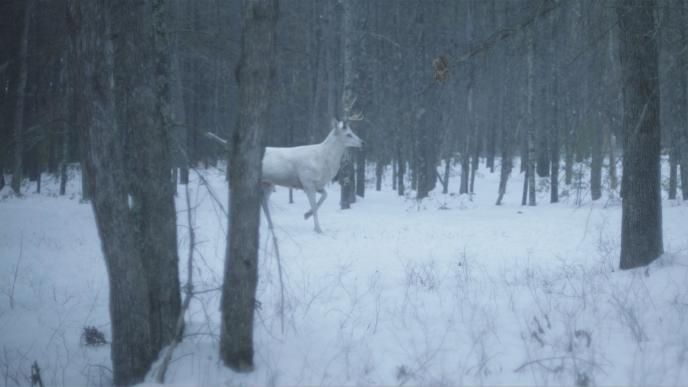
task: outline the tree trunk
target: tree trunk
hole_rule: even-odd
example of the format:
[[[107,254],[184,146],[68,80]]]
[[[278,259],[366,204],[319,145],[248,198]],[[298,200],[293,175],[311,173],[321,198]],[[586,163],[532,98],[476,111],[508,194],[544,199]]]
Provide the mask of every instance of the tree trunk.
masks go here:
[[[549,138],[550,158],[550,203],[557,203],[559,200],[559,179],[560,157],[560,146],[559,109],[559,70],[556,64],[551,67],[551,73],[550,78],[552,83],[551,86],[552,110],[549,114],[550,122],[550,134]],[[549,53],[550,57],[554,58],[557,52],[554,37],[549,46]],[[552,36],[556,36],[557,22],[552,19],[551,24],[552,32]]]
[[[442,184],[443,188],[442,193],[447,195],[448,191],[449,181],[450,176],[451,164],[451,159],[452,158],[449,157],[445,158],[445,165]]]
[[[356,33],[354,16],[355,8],[351,1],[343,2],[342,31],[343,29],[343,91],[342,102],[343,106],[341,110],[344,116],[343,120],[347,120],[352,114],[351,110],[356,99],[354,92],[355,71],[354,64],[354,54],[357,33]],[[355,177],[353,156],[351,150],[347,149],[342,158],[339,174],[340,192],[340,205],[341,209],[350,209],[352,195],[355,199],[354,189]]]
[[[493,122],[489,126],[488,137],[487,135],[486,154],[486,166],[490,169],[490,173],[494,173],[496,148],[497,131],[496,126]]]
[[[679,100],[675,102],[679,108],[679,114],[677,122],[681,123],[680,128],[679,139],[680,147],[678,151],[680,158],[680,174],[683,200],[688,200],[688,70],[688,52],[686,52],[685,45],[688,40],[687,26],[688,22],[686,8],[688,4],[687,0],[683,0],[679,3],[680,21],[680,33],[681,41],[684,45],[684,49],[679,53],[677,60],[677,67],[681,69],[679,77]]]
[[[624,152],[623,167],[624,179],[622,213],[622,225],[620,269],[629,269],[649,264],[663,253],[660,171],[660,142],[658,64],[655,21],[653,14],[656,7],[656,0],[627,0],[618,2],[617,7],[621,37],[620,51],[622,70],[624,105],[623,123],[624,133]]]
[[[137,244],[146,274],[149,294],[151,337],[153,349],[155,353],[173,340],[177,321],[181,306],[178,266],[176,223],[176,211],[174,205],[174,188],[171,175],[172,164],[170,151],[172,139],[170,100],[170,61],[165,22],[166,14],[163,0],[152,1],[150,11],[141,1],[118,2],[113,8],[113,24],[115,57],[116,101],[119,126],[124,130],[127,148],[125,158],[129,180],[128,185]]]
[[[384,169],[384,165],[379,159],[376,163],[376,191],[381,191],[382,179],[382,177]]]
[[[360,197],[365,197],[365,180],[366,158],[366,148],[361,148],[356,151],[356,185],[355,183],[356,191],[356,195]]]
[[[601,184],[602,178],[603,148],[604,138],[603,129],[599,127],[595,127],[593,130],[592,149],[591,156],[591,181],[590,185],[591,191],[591,196],[592,200],[597,200],[601,198],[602,194]]]
[[[399,196],[405,196],[405,189],[404,176],[406,172],[406,162],[403,157],[403,153],[400,146],[399,146],[397,150],[397,192]]]
[[[528,155],[527,172],[526,176],[528,180],[528,206],[536,206],[535,187],[535,177],[536,151],[535,147],[536,137],[535,121],[533,117],[534,111],[534,64],[535,46],[533,33],[532,29],[528,29],[528,55],[527,59],[528,69],[528,86],[527,107],[528,137],[527,141],[528,145]]]
[[[113,93],[113,49],[111,37],[109,10],[105,1],[78,2],[78,19],[81,23],[79,51],[79,63],[82,67],[85,83],[78,86],[84,94],[85,125],[90,151],[84,164],[93,183],[88,185],[104,256],[108,270],[112,338],[111,343],[111,354],[113,366],[114,385],[131,385],[142,381],[154,357],[149,321],[150,308],[145,271],[135,240],[133,219],[128,204],[127,182],[125,157],[121,145],[122,134],[116,120],[115,101]]]
[[[342,158],[339,173],[339,183],[341,188],[340,203],[340,209],[350,209],[352,201],[352,196],[354,196],[354,183],[355,175],[352,151],[348,149],[346,149]]]
[[[24,170],[23,164],[24,148],[24,110],[26,89],[28,74],[28,63],[27,63],[29,39],[30,26],[33,15],[36,0],[27,0],[25,5],[22,34],[18,59],[19,61],[19,70],[16,94],[16,101],[14,121],[14,162],[11,186],[14,191],[17,195],[21,195],[21,186]]]
[[[238,125],[232,137],[230,184],[230,203],[229,226],[221,304],[221,323],[220,356],[226,366],[238,372],[249,372],[254,368],[253,328],[254,314],[257,303],[256,292],[258,277],[258,259],[261,194],[261,165],[264,141],[263,131],[268,125],[267,119],[271,100],[272,75],[274,71],[275,33],[277,18],[277,0],[244,0],[242,13],[244,20],[241,42],[241,59],[238,70],[239,94],[239,118]]]

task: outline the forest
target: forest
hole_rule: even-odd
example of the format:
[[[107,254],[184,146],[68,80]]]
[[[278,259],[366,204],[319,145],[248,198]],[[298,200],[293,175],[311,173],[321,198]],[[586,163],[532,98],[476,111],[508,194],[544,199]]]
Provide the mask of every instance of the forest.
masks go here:
[[[0,374],[5,385],[134,385],[138,383],[300,385],[613,384],[681,384],[688,372],[688,307],[688,240],[685,236],[688,190],[688,0],[122,0],[3,0],[0,4],[0,288]]]

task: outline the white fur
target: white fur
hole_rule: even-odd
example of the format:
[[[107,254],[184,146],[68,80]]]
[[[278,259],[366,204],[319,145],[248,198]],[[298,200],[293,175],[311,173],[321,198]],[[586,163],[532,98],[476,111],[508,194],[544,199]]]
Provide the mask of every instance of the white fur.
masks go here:
[[[264,188],[263,207],[270,227],[272,228],[272,223],[268,207],[268,199],[274,185],[282,186],[304,190],[309,200],[311,210],[303,214],[306,219],[312,214],[314,218],[315,232],[321,232],[317,214],[317,210],[328,195],[323,187],[334,178],[339,169],[340,163],[346,147],[360,147],[363,143],[351,130],[349,126],[341,122],[333,121],[331,132],[323,142],[318,144],[284,148],[270,147],[266,148],[262,164],[262,176]],[[315,197],[317,191],[321,196],[316,204]]]

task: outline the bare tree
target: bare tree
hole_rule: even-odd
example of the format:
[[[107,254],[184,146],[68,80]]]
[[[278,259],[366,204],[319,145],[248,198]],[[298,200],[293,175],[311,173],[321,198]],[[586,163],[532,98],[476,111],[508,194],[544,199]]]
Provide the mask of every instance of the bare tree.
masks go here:
[[[622,227],[620,269],[629,269],[649,264],[663,253],[660,172],[660,142],[658,64],[658,59],[654,13],[656,6],[656,0],[627,0],[618,2],[617,7],[621,37],[620,51],[622,70],[624,106],[623,121],[624,135]]]
[[[77,54],[86,82],[82,86],[85,104],[85,127],[88,131],[89,158],[84,163],[94,184],[90,186],[94,212],[108,271],[112,338],[111,348],[114,384],[119,385],[129,385],[142,381],[153,359],[152,342],[149,323],[150,307],[146,277],[140,253],[136,247],[133,221],[128,204],[128,189],[125,157],[121,144],[121,129],[116,120],[114,90],[114,59],[108,2],[101,0],[73,2],[80,25],[78,32],[79,50]]]
[[[241,43],[241,61],[237,70],[239,85],[239,122],[231,138],[230,165],[230,211],[221,306],[221,326],[220,355],[225,365],[236,371],[247,372],[253,370],[253,325],[256,302],[256,289],[258,278],[258,260],[261,190],[261,162],[263,154],[263,131],[266,126],[271,97],[270,89],[274,67],[274,49],[277,14],[277,0],[244,0],[242,13],[244,21]]]

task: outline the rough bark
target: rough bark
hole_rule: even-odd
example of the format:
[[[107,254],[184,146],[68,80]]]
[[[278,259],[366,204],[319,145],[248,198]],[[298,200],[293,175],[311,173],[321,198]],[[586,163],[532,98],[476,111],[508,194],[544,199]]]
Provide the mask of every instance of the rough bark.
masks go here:
[[[688,70],[688,53],[685,48],[679,54],[677,60],[677,67],[681,69],[679,77],[679,100],[675,102],[679,109],[679,116],[677,121],[682,124],[679,129],[679,136],[680,147],[678,151],[680,158],[680,174],[683,200],[688,200]],[[681,41],[685,45],[688,40],[688,13],[686,9],[688,2],[683,0],[679,4],[680,19],[682,22],[680,25],[680,33]]]
[[[111,354],[113,365],[114,385],[131,385],[142,381],[154,357],[149,321],[150,308],[146,278],[140,254],[136,247],[132,215],[128,205],[127,181],[125,157],[121,145],[122,132],[116,120],[113,71],[113,48],[111,40],[110,15],[107,2],[99,0],[85,2],[78,2],[78,18],[81,23],[79,34],[79,62],[83,70],[85,83],[79,85],[85,95],[83,108],[88,135],[89,157],[83,161],[94,184],[88,185],[107,269],[110,289],[109,294],[112,338],[111,343]]]
[[[267,119],[271,98],[270,88],[274,71],[274,47],[277,16],[277,0],[244,0],[242,9],[244,21],[241,43],[241,58],[238,70],[239,92],[239,121],[231,140],[230,201],[229,227],[221,305],[221,323],[220,356],[225,365],[238,372],[248,372],[254,368],[253,327],[258,276],[258,259],[261,191],[261,162],[263,155],[264,130],[268,125]]]
[[[624,137],[622,226],[620,268],[629,269],[649,264],[663,253],[660,172],[660,142],[658,64],[655,21],[653,13],[656,7],[656,0],[629,0],[617,2],[617,8],[621,37],[620,53],[622,68],[624,107],[623,119]]]
[[[115,58],[116,102],[118,114],[118,123],[124,132],[126,141],[125,159],[129,180],[128,184],[137,245],[147,278],[149,296],[151,336],[153,349],[156,353],[173,340],[176,323],[181,307],[177,249],[176,214],[174,203],[174,189],[171,176],[171,129],[169,80],[170,76],[169,47],[167,41],[165,21],[165,8],[162,0],[155,0],[148,5],[134,0],[118,2],[113,8],[113,23]]]

